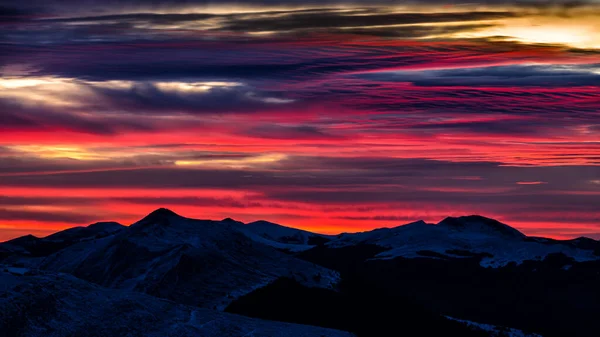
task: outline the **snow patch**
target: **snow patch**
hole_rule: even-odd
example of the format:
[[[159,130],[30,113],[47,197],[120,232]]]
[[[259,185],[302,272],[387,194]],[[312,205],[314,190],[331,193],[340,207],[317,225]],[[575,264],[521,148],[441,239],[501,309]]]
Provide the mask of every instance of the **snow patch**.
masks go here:
[[[517,329],[504,327],[488,324],[474,322],[472,321],[459,319],[448,316],[444,316],[448,319],[462,323],[470,327],[477,329],[482,330],[490,334],[490,337],[542,337],[541,335],[533,333],[528,333]]]
[[[389,249],[375,256],[381,259],[389,259],[398,257],[411,258],[441,258],[445,256],[451,258],[464,258],[469,256],[482,256],[480,266],[494,268],[505,266],[510,263],[520,264],[527,260],[542,260],[550,254],[561,253],[579,262],[596,260],[600,258],[591,250],[581,249],[561,244],[553,244],[539,240],[528,240],[519,232],[503,224],[488,219],[477,222],[478,217],[467,217],[463,225],[459,224],[462,218],[453,218],[450,222],[446,220],[437,225],[416,222],[398,227],[378,229],[368,232],[340,235],[338,239],[326,244],[330,247],[341,247],[360,244],[375,244]],[[423,252],[435,253],[424,256]]]

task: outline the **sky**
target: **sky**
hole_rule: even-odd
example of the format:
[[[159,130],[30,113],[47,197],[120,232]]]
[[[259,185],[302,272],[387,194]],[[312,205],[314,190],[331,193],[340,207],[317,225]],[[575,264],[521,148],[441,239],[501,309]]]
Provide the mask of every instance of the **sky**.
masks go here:
[[[0,241],[26,234],[43,236],[64,228],[111,220],[129,225],[156,208],[166,207],[188,217],[207,219],[265,220],[324,233],[354,232],[399,225],[421,219],[435,223],[448,216],[479,214],[500,220],[530,235],[563,238],[586,236],[600,238],[600,1],[396,1],[155,1],[133,0],[110,1],[0,0]]]

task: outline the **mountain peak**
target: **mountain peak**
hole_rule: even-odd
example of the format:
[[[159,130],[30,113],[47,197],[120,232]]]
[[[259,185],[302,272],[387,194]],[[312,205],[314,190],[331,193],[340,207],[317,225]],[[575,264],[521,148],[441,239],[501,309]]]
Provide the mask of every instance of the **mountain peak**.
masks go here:
[[[97,222],[88,226],[87,227],[87,228],[97,230],[116,230],[124,227],[124,226],[116,222],[107,221],[105,222]]]
[[[228,224],[241,225],[245,224],[244,223],[228,217],[222,220],[221,219],[221,223]]]
[[[281,225],[271,222],[264,220],[259,220],[246,224],[250,226],[255,225],[262,225],[277,226],[282,227]]]
[[[166,208],[159,208],[150,213],[139,221],[132,225],[133,228],[137,228],[140,226],[144,227],[150,224],[159,224],[166,225],[170,223],[172,219],[182,218],[181,216],[174,212]]]
[[[23,236],[12,239],[5,242],[5,243],[20,244],[24,244],[32,242],[39,240],[39,238],[31,234],[29,234],[24,236]]]
[[[455,231],[466,232],[472,232],[488,234],[496,236],[500,236],[508,238],[522,238],[526,236],[516,229],[498,221],[493,219],[478,215],[468,215],[470,216],[452,217],[448,217],[440,222],[438,225]]]
[[[160,219],[168,217],[172,217],[174,216],[179,217],[179,215],[171,210],[166,208],[158,208],[152,212],[147,215],[144,219]]]

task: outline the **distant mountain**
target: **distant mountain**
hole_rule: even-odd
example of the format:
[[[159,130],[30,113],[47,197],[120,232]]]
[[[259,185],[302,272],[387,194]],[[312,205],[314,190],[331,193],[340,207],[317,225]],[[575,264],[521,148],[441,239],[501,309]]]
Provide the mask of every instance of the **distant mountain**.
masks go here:
[[[43,239],[50,241],[71,241],[80,240],[88,238],[98,238],[106,236],[114,233],[124,228],[124,226],[116,222],[97,222],[99,223],[92,224],[86,227],[76,227],[61,231],[48,236]]]
[[[302,258],[340,272],[347,292],[355,297],[374,292],[382,297],[411,299],[414,304],[463,322],[483,328],[503,326],[548,337],[597,337],[596,321],[600,314],[600,242],[590,239],[556,240],[526,236],[515,229],[492,219],[479,216],[467,216],[446,219],[437,224],[428,224],[422,221],[392,228],[384,228],[366,232],[342,234],[324,246],[312,248],[297,255]],[[253,311],[253,307],[246,303],[244,310]],[[513,337],[512,330],[507,328],[505,334]]]
[[[599,243],[591,239],[580,239],[567,242],[554,240],[529,238],[514,228],[495,220],[476,215],[453,218],[448,217],[436,225],[420,221],[398,227],[379,229],[367,232],[350,234],[340,234],[337,239],[326,244],[330,247],[338,247],[351,246],[359,244],[372,244],[385,249],[378,254],[377,258],[393,258],[397,257],[414,258],[436,258],[441,259],[481,256],[481,266],[494,267],[502,267],[512,262],[518,264],[529,260],[540,261],[551,254],[560,253],[579,261],[591,261],[600,259],[598,252]]]
[[[301,251],[309,249],[317,245],[322,245],[332,240],[333,236],[318,234],[285,226],[262,220],[245,224],[241,224],[239,229],[254,240],[258,241],[277,248],[293,251]]]
[[[333,288],[339,280],[338,273],[293,257],[247,236],[239,228],[239,223],[228,221],[195,220],[182,217],[167,209],[158,209],[134,224],[105,237],[79,242],[35,262],[31,266],[46,270],[68,273],[80,278],[106,287],[133,290],[191,305],[210,308],[222,308],[236,298],[271,282],[280,277],[290,277],[310,286]]]
[[[97,239],[111,235],[126,227],[116,222],[100,222],[84,227],[74,227],[55,233],[43,238],[39,238],[32,235],[28,235],[4,242],[0,246],[0,254],[9,252],[18,253],[32,257],[40,257],[47,256],[74,244],[80,242]]]
[[[517,240],[525,237],[525,235],[516,229],[511,227],[496,220],[477,215],[470,215],[472,216],[452,217],[448,217],[439,223],[438,226],[452,233],[459,233],[474,236],[479,236],[500,237],[509,240],[513,239]]]
[[[459,335],[465,337],[507,336],[596,337],[595,323],[600,312],[600,242],[587,238],[559,240],[527,236],[502,222],[476,215],[447,218],[435,225],[419,221],[397,227],[328,236],[261,221],[246,224],[229,218],[218,221],[188,219],[166,209],[158,209],[127,228],[113,222],[69,229],[43,238],[25,236],[0,244],[0,263],[5,263],[6,275],[0,281],[19,286],[0,293],[0,311],[0,322],[19,321],[22,336],[45,335],[40,332],[66,325],[56,336],[65,336],[93,326],[115,320],[116,326],[139,335],[149,336],[137,322],[150,322],[159,336],[164,323],[175,328],[173,333],[210,336],[218,326],[226,337],[256,326],[256,335],[277,337],[284,325],[272,325],[199,308],[216,309],[258,318],[350,331],[361,337],[390,336],[389,332],[418,336]],[[117,313],[126,310],[123,320],[85,307],[74,298],[63,294],[62,283],[83,291],[73,293],[94,305],[95,298],[88,291],[108,296]],[[41,322],[41,317],[72,309],[84,311],[84,318],[66,324],[70,314],[47,323]],[[58,302],[42,305],[50,297],[45,289],[61,291]],[[100,335],[111,335],[112,327],[102,327]],[[310,330],[295,329],[291,332],[312,336]],[[205,317],[206,325],[193,323],[197,317]],[[337,331],[324,330],[323,336],[336,336]],[[144,302],[142,307],[125,300]],[[21,317],[34,317],[24,322]]]
[[[69,275],[0,266],[0,335],[14,337],[34,337],[61,336],[112,337],[133,336],[156,337],[229,337],[252,336],[277,337],[310,337],[314,336],[331,337],[351,337],[350,333],[315,327],[261,320],[205,309],[175,303],[139,293],[100,287]]]

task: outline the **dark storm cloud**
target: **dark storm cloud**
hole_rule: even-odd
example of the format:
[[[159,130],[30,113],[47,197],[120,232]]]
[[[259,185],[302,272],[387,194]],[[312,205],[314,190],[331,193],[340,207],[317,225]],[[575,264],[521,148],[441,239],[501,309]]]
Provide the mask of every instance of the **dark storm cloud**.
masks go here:
[[[0,53],[0,62],[6,65],[13,64],[31,64],[36,66],[28,75],[37,76],[47,75],[90,80],[129,80],[142,81],[226,80],[230,81],[247,80],[257,81],[273,79],[282,79],[288,76],[293,76],[299,69],[313,65],[315,61],[307,55],[299,55],[283,48],[276,49],[277,43],[286,45],[286,41],[275,39],[264,40],[232,39],[220,41],[202,40],[165,39],[150,43],[146,41],[116,42],[90,42],[41,47],[22,44],[8,44],[3,46],[3,53]],[[272,40],[273,46],[268,45]]]
[[[591,91],[568,90],[540,92],[524,90],[530,82],[539,87],[555,88],[560,86],[560,79],[574,79],[564,85],[583,87],[596,84],[598,76],[583,67],[561,68],[522,66],[510,66],[460,70],[384,73],[369,75],[359,75],[364,81],[347,80],[327,82],[314,88],[304,86],[296,91],[294,86],[265,90],[244,85],[233,87],[216,87],[206,92],[188,92],[166,91],[149,82],[136,82],[129,88],[107,87],[88,85],[95,96],[84,101],[83,110],[95,112],[86,116],[64,109],[59,112],[54,109],[41,106],[32,107],[5,100],[0,101],[6,112],[3,117],[3,129],[61,128],[89,133],[110,135],[125,131],[147,131],[178,127],[134,115],[156,115],[174,113],[197,115],[221,113],[255,113],[274,111],[284,112],[310,104],[336,103],[352,109],[397,113],[412,111],[427,111],[431,114],[478,114],[483,111],[493,114],[544,117],[540,119],[507,120],[491,118],[487,121],[407,123],[394,123],[390,120],[377,126],[378,132],[389,130],[446,130],[482,132],[491,131],[498,134],[545,134],[554,127],[552,118],[562,120],[561,127],[593,122],[597,116],[598,93]],[[223,56],[210,60],[195,60],[187,64],[166,58],[159,63],[144,63],[148,58],[141,56],[137,65],[125,63],[114,55],[92,59],[86,64],[76,59],[71,62],[62,62],[60,67],[66,71],[66,76],[94,77],[101,76],[105,79],[118,78],[163,76],[165,80],[186,76],[190,81],[195,76],[202,76],[202,80],[231,79],[227,76],[250,76],[245,80],[260,81],[305,80],[299,83],[341,73],[384,66],[389,62],[399,66],[403,61],[408,66],[415,63],[436,62],[435,58],[421,50],[404,49],[405,55],[392,56],[383,62],[372,55],[357,55],[342,59],[323,57],[308,61],[295,60],[293,52],[288,64],[277,64],[281,60],[270,56],[257,61],[265,63],[259,66],[247,59],[251,64],[203,65],[202,62],[223,62]],[[327,130],[315,125],[313,129],[267,130],[261,128],[247,130],[248,135],[269,138],[277,137],[291,139],[294,135],[325,139],[332,136]],[[408,82],[420,86],[452,87],[461,81],[472,87],[447,90],[421,90],[417,87],[403,89],[402,98],[398,99],[396,82]],[[125,111],[131,115],[115,119],[113,114],[101,115],[105,112]],[[478,86],[492,86],[507,87],[506,91],[490,91]],[[251,51],[260,53],[260,49],[253,50],[253,44],[248,44]],[[565,114],[570,114],[569,119],[564,119]]]
[[[51,22],[60,23],[105,23],[105,21],[127,22],[134,23],[138,22],[142,23],[162,25],[167,25],[191,21],[195,22],[217,17],[220,15],[205,13],[187,13],[183,14],[179,13],[167,13],[163,14],[157,13],[129,13],[127,14],[118,14],[94,16],[88,16],[74,17],[51,19],[43,20],[44,22],[53,23]]]
[[[93,222],[97,217],[93,215],[67,212],[58,213],[56,212],[31,211],[25,210],[16,210],[0,208],[0,219],[9,220],[51,222],[59,222],[75,224],[84,224]]]
[[[77,113],[42,105],[29,106],[13,100],[0,98],[0,130],[66,130],[101,135],[113,135],[125,131],[148,131],[156,129],[147,121],[119,118],[110,118],[108,115],[103,118],[99,115],[82,115]]]
[[[73,203],[84,204],[92,204],[98,200],[90,198],[88,199],[84,198],[80,198],[65,196],[61,196],[60,198],[52,197],[30,197],[8,196],[4,196],[0,195],[0,209],[3,207],[7,207],[27,205],[59,206],[67,206],[75,204]]]
[[[43,27],[54,24],[71,24],[76,23],[79,25],[55,25],[54,28],[91,27],[95,25],[118,24],[128,24],[130,28],[140,24],[151,30],[153,25],[176,25],[190,23],[198,24],[194,29],[203,29],[202,23],[211,19],[219,19],[220,29],[246,32],[259,31],[289,31],[345,27],[349,28],[353,27],[403,25],[433,23],[463,22],[499,19],[518,16],[520,14],[512,12],[491,11],[456,12],[452,13],[391,13],[372,8],[362,8],[358,5],[352,9],[343,11],[327,8],[318,8],[306,10],[300,9],[291,9],[279,11],[261,11],[245,13],[222,14],[202,13],[165,13],[139,12],[90,16],[74,16],[54,18],[38,18],[31,16],[27,17],[23,15],[24,11],[16,8],[6,8],[3,16],[0,12],[0,17],[12,18],[19,17],[23,19],[28,18],[32,19],[31,23],[36,23]]]
[[[493,27],[492,23],[467,24],[471,21],[487,20],[514,17],[518,14],[507,12],[483,12],[434,14],[420,13],[385,14],[374,11],[358,9],[352,13],[323,9],[318,10],[291,10],[287,12],[272,12],[262,13],[260,19],[252,19],[253,15],[243,14],[217,15],[213,14],[165,14],[141,13],[69,18],[38,21],[40,30],[23,30],[11,32],[10,39],[51,42],[82,41],[86,38],[92,38],[97,41],[132,41],[136,39],[157,40],[163,39],[174,33],[168,30],[164,32],[155,26],[164,26],[183,25],[182,29],[199,32],[232,31],[247,33],[265,31],[285,33],[290,39],[292,34],[313,32],[324,33],[358,34],[383,37],[415,38],[469,31]],[[219,28],[212,28],[208,20],[215,19],[219,22]],[[451,25],[416,25],[414,24],[433,24],[454,23]],[[192,34],[187,35],[182,32],[179,37],[193,38]],[[46,25],[53,25],[54,29],[48,30]],[[128,34],[121,34],[127,30]],[[456,22],[465,22],[457,25]],[[349,15],[358,13],[362,15]]]
[[[275,201],[268,201],[264,200],[260,201],[253,200],[253,197],[246,197],[238,199],[229,197],[221,197],[223,198],[211,197],[119,197],[117,198],[109,198],[113,201],[144,205],[154,205],[158,206],[171,205],[201,206],[214,207],[249,208],[255,207],[257,208],[264,207],[284,209],[295,208],[289,205],[284,205]]]
[[[128,111],[142,114],[156,112],[164,113],[171,112],[183,112],[193,114],[211,113],[262,112],[280,108],[281,103],[278,103],[281,95],[276,92],[257,92],[246,86],[216,86],[201,92],[195,91],[190,92],[177,90],[171,91],[162,89],[151,83],[136,83],[130,88],[123,89],[115,88],[91,87],[98,96],[97,101],[92,104],[112,110]]]
[[[77,188],[90,187],[115,188],[189,189],[200,188],[234,188],[263,194],[266,199],[281,202],[297,202],[309,204],[341,204],[422,203],[450,205],[475,205],[509,211],[525,205],[535,208],[558,208],[588,214],[597,208],[597,195],[590,193],[595,190],[589,181],[600,174],[599,168],[588,166],[550,167],[502,167],[492,163],[454,163],[437,161],[384,158],[347,158],[294,158],[297,167],[304,167],[305,171],[292,168],[274,170],[183,169],[179,168],[149,169],[130,171],[90,172],[48,175],[43,177],[34,176],[0,177],[0,184],[4,186]],[[234,201],[236,200],[214,200],[224,207],[245,207],[261,200]],[[158,201],[188,204],[205,205],[210,200],[198,199],[180,200],[164,198]],[[548,184],[516,186],[517,181],[543,180]],[[479,175],[482,179],[474,180],[458,179],[467,175]],[[135,199],[125,200],[127,202],[153,202]],[[566,203],[578,206],[576,208],[562,207]],[[313,161],[313,167],[302,164]],[[573,177],[567,181],[563,180],[565,176]]]
[[[342,104],[359,109],[375,110],[387,116],[380,119],[381,129],[401,129],[410,126],[405,123],[382,123],[387,120],[395,121],[389,113],[426,111],[428,115],[457,116],[471,116],[482,115],[481,118],[487,120],[497,120],[506,125],[520,123],[503,121],[507,115],[535,117],[540,117],[539,122],[542,127],[551,123],[550,119],[561,119],[562,126],[580,123],[593,124],[598,117],[597,105],[600,98],[594,86],[560,86],[552,85],[545,87],[540,79],[540,86],[498,86],[496,90],[490,90],[488,86],[435,86],[430,89],[426,86],[405,85],[411,81],[408,77],[405,82],[399,79],[395,82],[383,81],[350,81],[346,84],[329,85],[324,92],[314,93],[314,95],[327,95],[332,99],[339,99]],[[398,89],[403,93],[399,100]],[[426,123],[436,122],[430,120]]]
[[[244,135],[266,139],[297,139],[301,140],[312,139],[337,139],[341,140],[343,137],[330,134],[323,130],[317,127],[305,125],[306,126],[292,126],[274,125],[264,124],[245,130]]]
[[[340,216],[348,221],[406,221],[394,210],[442,213],[474,209],[531,221],[590,223],[597,218],[600,157],[594,132],[600,132],[598,109],[600,105],[599,51],[555,44],[539,44],[509,41],[510,37],[454,38],[449,34],[509,28],[516,18],[573,18],[576,10],[589,16],[591,30],[595,7],[583,8],[590,3],[486,0],[473,5],[454,1],[419,1],[406,14],[373,4],[410,4],[398,1],[150,1],[0,0],[7,4],[0,12],[0,137],[6,146],[0,148],[0,220],[91,223],[81,214],[46,214],[34,206],[62,206],[117,218],[116,208],[136,213],[146,205],[198,207],[239,214],[257,207],[256,216],[278,216],[264,208],[281,208],[286,217],[298,217],[295,208],[327,220]],[[210,81],[238,84],[190,89],[190,84]],[[227,10],[248,3],[258,5],[244,13]],[[42,84],[15,83],[10,80],[40,79]],[[223,6],[212,14],[198,4]],[[177,197],[184,188],[186,195],[200,193],[198,197]],[[152,197],[139,197],[146,189]],[[229,191],[238,197],[221,197]]]
[[[70,67],[64,64],[57,63],[47,65],[38,73],[43,74],[55,74],[60,76],[73,77],[91,80],[104,80],[117,79],[124,80],[149,81],[195,80],[221,80],[225,79],[234,81],[243,80],[250,80],[255,81],[282,77],[298,68],[301,64],[250,64],[218,64],[219,54],[214,55],[214,65],[201,59],[193,61],[185,61],[178,63],[177,56],[170,60],[154,61],[147,58],[144,62],[144,55],[148,52],[141,50],[137,55],[141,59],[136,61],[106,59],[102,60],[91,60],[87,68],[79,60]],[[151,87],[138,86],[139,91],[146,90],[155,90]],[[108,95],[113,94],[118,97],[119,94],[107,91]],[[111,58],[115,55],[106,55]]]
[[[393,0],[221,0],[217,2],[213,0],[174,0],[168,1],[146,0],[116,0],[94,1],[66,0],[23,0],[18,3],[23,7],[27,7],[38,8],[44,6],[48,8],[56,8],[63,9],[71,7],[84,6],[93,8],[101,6],[105,7],[130,9],[135,8],[153,8],[157,9],[166,8],[179,8],[203,6],[219,4],[232,5],[253,5],[276,6],[308,6],[328,4],[335,5],[351,4],[354,5],[381,5],[424,4],[453,4],[460,5],[469,4],[464,1],[458,0],[411,0],[407,1]],[[536,6],[554,6],[566,8],[572,8],[589,4],[598,3],[594,0],[519,0],[515,1],[497,0],[483,0],[476,3],[481,4],[516,4]],[[8,0],[3,0],[3,2],[12,2]]]
[[[207,206],[230,207],[237,208],[260,207],[282,208],[289,207],[279,204],[281,203],[264,201],[260,202],[251,200],[249,198],[239,199],[228,197],[163,197],[159,196],[155,197],[113,197],[109,195],[102,197],[84,197],[80,196],[76,197],[62,196],[60,198],[52,197],[32,197],[4,196],[0,195],[0,209],[24,205],[47,206],[67,206],[75,204],[82,205],[89,205],[100,204],[107,201],[128,203],[146,205],[155,205],[159,206],[170,205]]]
[[[405,176],[410,177],[416,174],[428,174],[428,172],[436,172],[441,170],[446,171],[454,171],[489,170],[497,167],[497,163],[485,162],[476,162],[460,163],[422,159],[388,158],[390,157],[363,157],[358,161],[352,157],[339,157],[295,156],[278,164],[280,168],[286,170],[317,169],[325,167],[331,170],[348,170],[357,169],[376,172],[375,176],[380,176],[384,171],[394,172],[399,176]],[[468,174],[459,174],[460,177]]]
[[[7,186],[30,186],[99,187],[110,188],[127,187],[170,188],[235,187],[240,188],[254,186],[298,186],[307,182],[303,178],[287,175],[283,177],[276,177],[274,173],[264,172],[247,172],[243,170],[216,170],[206,169],[202,170],[178,168],[167,168],[163,169],[146,169],[131,171],[89,172],[47,175],[42,178],[34,176],[0,177],[0,184]],[[324,181],[324,177],[319,181]],[[336,184],[332,180],[331,184]]]
[[[255,157],[253,154],[243,153],[225,153],[201,151],[185,151],[185,149],[170,153],[154,154],[141,152],[123,159],[110,159],[80,160],[68,158],[42,158],[17,148],[12,149],[0,147],[0,176],[5,175],[6,179],[16,178],[17,175],[23,176],[32,175],[42,175],[70,174],[83,173],[93,171],[107,171],[108,175],[113,170],[126,170],[149,167],[172,167],[175,161],[180,160],[188,161],[201,160],[207,161],[214,160],[238,160]],[[93,150],[108,155],[121,149],[118,148],[102,148],[98,147]],[[66,152],[64,156],[70,156]]]
[[[416,72],[404,71],[358,75],[358,77],[382,81],[410,82],[420,86],[495,86],[520,87],[535,86],[539,87],[590,86],[600,85],[600,73],[590,71],[596,68],[600,68],[600,65],[589,64],[584,66],[563,67],[554,65],[537,66],[525,65],[519,65],[441,70],[435,70]]]
[[[525,204],[535,206],[545,206],[553,210],[562,209],[562,204],[575,202],[581,204],[578,211],[583,215],[595,211],[597,202],[597,196],[589,195],[565,195],[559,191],[552,194],[542,195],[536,192],[526,193],[488,193],[482,187],[480,192],[474,191],[469,192],[459,191],[453,192],[432,190],[428,191],[413,190],[393,191],[301,191],[297,190],[277,191],[266,194],[270,198],[282,201],[307,203],[312,204],[371,204],[375,205],[380,204],[439,205],[449,206],[454,208],[466,205],[471,205],[478,208],[495,209],[499,211],[513,212],[517,206]],[[540,219],[539,212],[535,216]]]
[[[16,7],[12,7],[4,6],[0,3],[0,24],[14,23],[24,21],[32,18],[31,12]]]
[[[471,12],[449,13],[379,13],[375,11],[359,11],[358,13],[336,12],[308,13],[290,14],[283,17],[259,18],[236,20],[226,23],[222,29],[236,31],[250,32],[255,31],[291,31],[307,29],[319,29],[345,27],[350,28],[355,27],[399,25],[433,23],[456,22],[462,22],[497,19],[513,17],[518,15],[510,12]]]
[[[371,28],[358,28],[338,29],[332,28],[327,31],[333,33],[352,34],[374,36],[386,38],[405,38],[410,39],[419,38],[463,32],[468,31],[474,31],[482,29],[494,27],[494,24],[466,24],[462,25],[437,25],[423,26],[415,25]]]
[[[214,169],[199,169],[170,167],[132,170],[67,173],[60,173],[42,176],[18,176],[0,177],[0,184],[5,186],[86,187],[136,187],[159,188],[226,188],[230,187],[245,188],[296,187],[390,186],[401,185],[416,189],[423,187],[425,182],[440,186],[457,188],[462,187],[482,188],[503,186],[522,190],[533,189],[540,191],[574,188],[591,191],[596,187],[589,182],[598,177],[600,168],[592,166],[537,167],[504,167],[494,163],[456,163],[441,161],[394,158],[360,158],[308,157],[291,157],[285,163],[275,164],[268,170]],[[514,185],[519,181],[544,181],[549,183],[544,185],[520,186]],[[452,179],[467,176],[480,176],[482,180],[464,180]],[[389,191],[382,189],[382,195],[397,193],[403,194],[401,190]],[[565,174],[574,178],[569,181],[562,181]]]
[[[358,47],[338,45],[340,55],[328,55],[325,47],[308,41],[298,40],[298,44],[290,49],[285,40],[277,39],[249,40],[234,40],[227,41],[159,41],[150,44],[140,41],[133,43],[90,43],[59,47],[39,47],[6,45],[4,63],[17,60],[23,63],[37,65],[30,75],[51,75],[92,80],[191,80],[284,81],[306,80],[350,72],[361,72],[390,67],[399,69],[424,66],[435,68],[437,63],[452,61],[458,66],[474,59],[484,65],[488,57],[490,62],[505,53],[518,61],[520,44],[504,43],[501,50],[490,43],[483,43],[477,48],[470,44],[445,46],[433,44],[426,45],[375,47]],[[538,73],[534,80],[521,76],[521,81],[527,84],[540,78],[539,85],[544,85],[539,76],[545,75],[551,82],[559,77],[552,78],[552,73]],[[434,79],[415,75],[406,75],[408,80],[420,81],[425,84],[433,83]],[[570,73],[574,80],[593,81],[591,77],[582,74]],[[440,74],[441,78],[451,83],[451,74]],[[501,84],[503,78],[492,78],[487,81],[495,80]],[[466,79],[476,83],[477,78],[472,76]],[[390,74],[381,74],[382,78],[389,78]],[[167,48],[171,53],[162,53]],[[531,58],[530,54],[522,58]]]
[[[130,162],[126,163],[114,161],[94,161],[90,162],[64,158],[45,159],[26,154],[16,149],[6,152],[0,159],[0,177],[4,175],[7,180],[14,178],[15,173],[25,175],[45,174],[49,172],[58,172],[84,170],[93,170],[115,168],[126,168],[134,165]]]
[[[0,130],[21,129],[19,130],[46,128],[63,128],[80,130],[87,132],[101,134],[114,134],[115,132],[106,124],[101,122],[97,123],[60,111],[51,108],[35,106],[25,106],[17,102],[5,99],[0,99],[0,110],[3,112],[0,116]]]
[[[578,69],[549,69],[542,66],[484,67],[488,63],[492,63],[503,54],[510,55],[516,63],[520,59],[518,51],[524,46],[517,43],[481,43],[476,49],[472,44],[436,45],[391,46],[379,48],[346,46],[340,44],[339,50],[343,55],[327,55],[325,47],[300,40],[294,48],[287,48],[285,40],[275,39],[262,40],[201,41],[166,41],[148,44],[142,42],[126,44],[115,43],[111,49],[108,44],[74,46],[65,50],[42,49],[8,46],[7,52],[13,52],[15,56],[22,55],[23,62],[38,63],[40,68],[33,74],[40,75],[54,75],[92,80],[122,79],[127,80],[186,80],[283,81],[309,80],[340,74],[362,72],[391,67],[396,68],[400,71],[417,67],[429,67],[435,69],[438,65],[473,66],[474,61],[481,64],[482,69],[447,71],[401,72],[395,75],[390,73],[380,73],[357,75],[367,80],[402,81],[424,86],[458,86],[461,80],[467,85],[480,86],[486,85],[499,86],[559,86],[564,78],[564,85],[584,86],[598,84],[598,75]],[[543,47],[538,47],[541,58],[545,51]],[[531,55],[523,54],[523,60],[531,59]],[[139,87],[139,90],[152,90],[152,87]],[[578,52],[567,52],[575,56],[582,54]],[[173,53],[160,53],[166,48]],[[534,53],[537,47],[530,47]],[[329,86],[319,90],[328,90]],[[360,83],[350,83],[354,86]]]
[[[229,113],[255,113],[275,110],[280,111],[282,107],[289,109],[296,106],[293,100],[286,100],[280,92],[262,92],[243,85],[230,87],[213,87],[204,91],[166,90],[152,83],[141,82],[132,84],[130,88],[116,87],[104,87],[90,83],[79,82],[80,87],[93,94],[81,97],[65,98],[71,103],[77,103],[72,107],[59,107],[34,103],[24,103],[14,99],[0,98],[0,131],[28,130],[68,131],[105,136],[121,134],[125,132],[148,132],[158,130],[176,129],[180,130],[203,125],[201,115]],[[317,136],[318,131],[300,127],[288,129],[288,137],[295,135],[310,135]],[[173,113],[189,115],[188,119],[164,119],[160,116]],[[264,131],[272,131],[272,136],[276,135],[276,130],[259,129],[247,131],[254,136],[267,136]],[[326,137],[325,133],[321,132],[321,137]]]
[[[491,134],[516,135],[527,135],[531,136],[537,134],[542,134],[556,126],[550,122],[543,126],[543,121],[536,119],[525,119],[523,120],[501,120],[479,121],[472,121],[458,122],[454,121],[442,123],[425,123],[417,125],[407,126],[411,129],[422,130],[430,130],[465,131],[474,133]]]
[[[424,184],[422,180],[411,181],[413,177],[420,177],[426,179],[433,179],[448,178],[445,182],[448,186],[481,186],[482,181],[493,186],[505,186],[520,181],[551,181],[552,185],[535,187],[544,189],[573,187],[588,190],[595,188],[589,182],[600,174],[600,167],[590,166],[523,167],[511,167],[503,166],[499,163],[487,162],[456,162],[426,159],[414,159],[379,157],[361,157],[359,161],[354,158],[326,157],[301,157],[297,156],[289,159],[280,165],[287,170],[316,169],[325,167],[332,171],[338,170],[349,174],[377,180],[382,184],[394,182],[389,178],[399,177],[403,184]],[[454,180],[450,178],[461,178],[475,176],[482,178],[475,180],[466,180],[462,179]],[[577,177],[576,181],[566,181],[558,178],[566,176]]]

